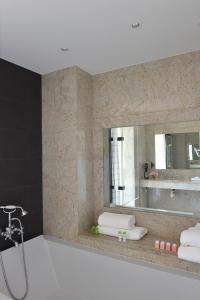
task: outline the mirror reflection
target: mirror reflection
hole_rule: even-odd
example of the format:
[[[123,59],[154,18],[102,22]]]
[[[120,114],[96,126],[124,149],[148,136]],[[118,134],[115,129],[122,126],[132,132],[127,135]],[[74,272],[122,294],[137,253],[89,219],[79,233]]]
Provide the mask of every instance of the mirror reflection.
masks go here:
[[[178,133],[170,134],[172,133],[164,134],[155,134],[154,139],[154,143],[151,144],[154,148],[155,156],[155,165],[156,169],[183,169],[200,168],[200,160],[199,137],[199,132],[192,132],[190,133]]]
[[[186,122],[178,123],[123,127],[104,129],[103,135],[104,145],[104,197],[106,206],[116,206],[158,210],[184,214],[200,214],[200,193],[200,147],[199,143],[200,125],[200,121],[194,122]]]

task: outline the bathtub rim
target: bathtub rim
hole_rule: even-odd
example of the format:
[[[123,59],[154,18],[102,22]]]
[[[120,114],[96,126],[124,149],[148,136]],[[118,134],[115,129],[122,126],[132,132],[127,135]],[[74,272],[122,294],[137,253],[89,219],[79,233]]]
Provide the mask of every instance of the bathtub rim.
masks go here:
[[[133,264],[143,267],[153,269],[158,271],[165,272],[169,274],[173,274],[178,276],[185,277],[191,279],[195,279],[200,280],[200,274],[195,273],[188,271],[170,267],[164,266],[160,266],[154,263],[149,262],[140,260],[133,257],[128,257],[118,254],[110,252],[111,251],[97,249],[90,246],[84,245],[76,241],[69,241],[49,235],[41,235],[45,238],[44,239],[53,243],[55,243],[68,246],[74,248],[88,252],[93,253],[114,259],[115,259]]]

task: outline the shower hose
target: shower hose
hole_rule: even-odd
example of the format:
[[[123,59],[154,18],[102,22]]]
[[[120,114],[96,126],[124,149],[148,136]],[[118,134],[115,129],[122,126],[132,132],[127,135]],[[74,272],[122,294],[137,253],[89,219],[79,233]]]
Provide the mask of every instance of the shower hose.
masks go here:
[[[16,297],[12,291],[7,277],[5,268],[3,260],[2,254],[0,251],[0,261],[4,278],[6,285],[8,291],[11,297],[15,300],[21,300],[25,299],[28,293],[28,277],[26,263],[25,257],[24,242],[23,233],[23,229],[21,221],[17,218],[13,219],[18,221],[20,226],[21,240],[22,254],[23,264],[25,280],[25,291],[22,297]]]

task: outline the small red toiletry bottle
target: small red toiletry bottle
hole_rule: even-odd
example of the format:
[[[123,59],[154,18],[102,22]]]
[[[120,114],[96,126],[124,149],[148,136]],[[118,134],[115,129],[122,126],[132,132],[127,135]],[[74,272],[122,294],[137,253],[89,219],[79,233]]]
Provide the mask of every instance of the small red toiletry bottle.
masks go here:
[[[166,251],[169,252],[171,251],[171,244],[172,243],[168,242],[166,244]]]
[[[161,241],[160,244],[160,250],[165,250],[165,241]]]
[[[173,244],[172,245],[172,251],[171,249],[172,253],[177,253],[177,244],[175,243]]]

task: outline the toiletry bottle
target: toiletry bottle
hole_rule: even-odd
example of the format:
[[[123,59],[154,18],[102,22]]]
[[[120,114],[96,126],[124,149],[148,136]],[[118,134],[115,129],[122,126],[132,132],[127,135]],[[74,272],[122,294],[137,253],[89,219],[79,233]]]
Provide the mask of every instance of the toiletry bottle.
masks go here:
[[[122,242],[122,231],[118,231],[118,241],[121,242]]]
[[[168,242],[166,244],[166,251],[169,252],[171,251],[171,244],[172,243]]]
[[[161,241],[157,240],[155,242],[154,248],[157,250],[161,249],[160,248],[160,242]]]
[[[126,242],[127,236],[127,232],[125,231],[123,231],[123,242]]]
[[[160,250],[165,250],[165,241],[161,241],[160,244]]]
[[[171,248],[172,253],[177,253],[177,244],[175,243],[172,244],[172,250]]]

